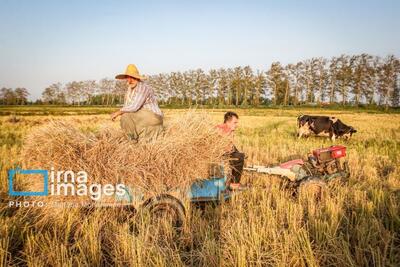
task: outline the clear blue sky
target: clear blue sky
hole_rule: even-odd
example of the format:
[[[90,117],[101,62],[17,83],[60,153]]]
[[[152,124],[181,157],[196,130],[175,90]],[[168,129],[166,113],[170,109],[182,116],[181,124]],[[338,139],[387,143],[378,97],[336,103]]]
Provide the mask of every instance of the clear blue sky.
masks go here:
[[[250,65],[256,69],[267,69],[273,61],[288,63],[316,56],[330,57],[342,54],[368,53],[381,56],[389,54],[400,55],[400,1],[339,0],[299,1],[159,1],[80,1],[0,0],[0,87],[26,87],[31,93],[31,99],[38,98],[45,87],[55,82],[65,82],[76,80],[111,78],[117,73],[123,71],[128,63],[135,63],[143,74],[151,74],[196,68],[204,69]]]

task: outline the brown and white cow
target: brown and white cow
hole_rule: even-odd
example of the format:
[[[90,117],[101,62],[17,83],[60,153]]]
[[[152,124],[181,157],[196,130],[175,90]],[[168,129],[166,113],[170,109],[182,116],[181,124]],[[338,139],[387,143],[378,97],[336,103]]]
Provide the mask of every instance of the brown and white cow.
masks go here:
[[[329,136],[333,141],[337,138],[341,138],[348,139],[352,136],[352,134],[357,132],[353,127],[346,125],[336,117],[320,116],[301,115],[297,118],[298,126],[298,131],[297,135],[299,139],[304,136],[309,136],[312,134],[319,136]]]

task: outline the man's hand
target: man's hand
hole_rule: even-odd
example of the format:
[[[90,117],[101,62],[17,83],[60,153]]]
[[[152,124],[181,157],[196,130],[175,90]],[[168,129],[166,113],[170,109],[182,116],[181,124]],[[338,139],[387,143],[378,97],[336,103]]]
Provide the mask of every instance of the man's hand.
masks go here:
[[[123,114],[124,113],[120,110],[117,111],[111,114],[111,120],[114,121],[115,121],[115,119],[119,116]]]

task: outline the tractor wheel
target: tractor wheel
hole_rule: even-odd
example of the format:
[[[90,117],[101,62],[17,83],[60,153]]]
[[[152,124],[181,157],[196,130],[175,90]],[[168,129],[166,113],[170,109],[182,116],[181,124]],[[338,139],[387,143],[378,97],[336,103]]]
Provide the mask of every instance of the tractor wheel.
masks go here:
[[[297,190],[298,190],[298,195],[300,199],[305,199],[309,200],[311,199],[319,201],[323,200],[327,190],[326,183],[322,180],[318,178],[312,178],[301,182]]]
[[[168,195],[161,195],[156,197],[155,197],[148,200],[144,203],[139,217],[143,220],[144,216],[149,219],[148,222],[153,226],[157,227],[166,226],[166,227],[174,230],[175,232],[180,233],[184,224],[185,218],[185,209],[183,205],[179,200],[172,196]]]

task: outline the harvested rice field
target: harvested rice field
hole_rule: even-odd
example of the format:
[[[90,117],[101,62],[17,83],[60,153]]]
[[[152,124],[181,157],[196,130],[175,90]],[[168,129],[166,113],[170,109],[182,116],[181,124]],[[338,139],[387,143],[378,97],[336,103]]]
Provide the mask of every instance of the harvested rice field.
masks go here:
[[[194,205],[184,201],[185,219],[178,232],[169,222],[169,217],[160,217],[156,222],[146,214],[139,214],[133,209],[113,205],[88,208],[80,206],[39,207],[39,200],[48,201],[54,196],[38,197],[10,197],[8,170],[19,167],[27,169],[45,168],[70,169],[76,173],[83,169],[88,172],[89,182],[118,184],[121,180],[125,183],[139,183],[150,194],[157,194],[177,185],[183,188],[197,176],[207,175],[207,164],[221,160],[221,150],[226,144],[212,133],[212,125],[222,122],[224,110],[164,110],[167,135],[152,146],[130,144],[119,132],[119,122],[111,122],[109,115],[102,111],[88,114],[77,114],[66,109],[59,114],[21,114],[0,116],[0,193],[1,197],[0,216],[0,266],[398,266],[400,262],[400,114],[394,114],[312,109],[308,110],[246,109],[233,110],[239,114],[239,127],[236,132],[235,145],[247,155],[245,165],[270,165],[305,156],[313,149],[339,144],[346,146],[351,177],[344,181],[330,181],[323,199],[297,197],[281,183],[280,179],[272,175],[244,173],[242,180],[249,188],[233,195],[231,199],[218,204]],[[297,118],[301,113],[335,116],[358,130],[350,140],[311,137],[298,140],[296,136]],[[38,185],[19,176],[15,180],[15,190],[27,191]],[[59,197],[60,204],[66,198]]]

